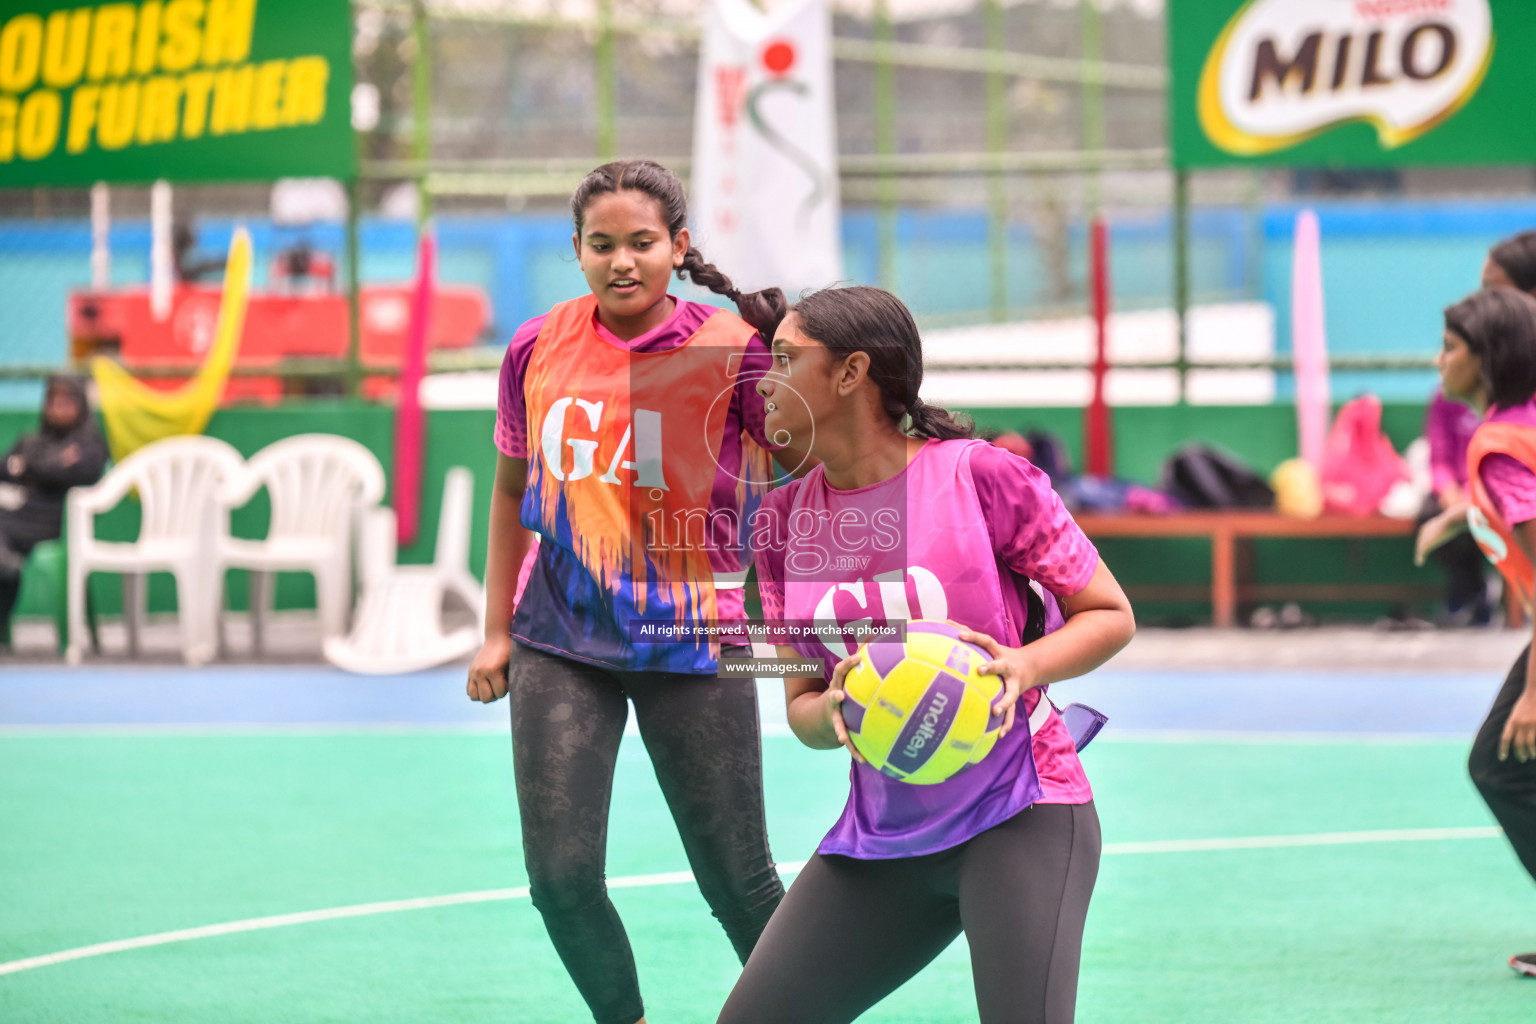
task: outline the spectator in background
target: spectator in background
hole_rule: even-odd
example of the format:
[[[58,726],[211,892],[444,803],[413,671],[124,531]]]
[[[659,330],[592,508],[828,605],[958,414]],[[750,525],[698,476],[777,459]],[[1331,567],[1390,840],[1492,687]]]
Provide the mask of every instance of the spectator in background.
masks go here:
[[[71,487],[94,484],[101,478],[108,459],[107,447],[98,432],[89,409],[83,384],[73,377],[55,376],[48,380],[39,431],[24,434],[0,462],[0,638],[8,635],[8,626],[27,558],[35,544],[61,536],[66,491]]]
[[[1451,401],[1438,390],[1427,409],[1424,432],[1431,449],[1432,492],[1420,516],[1421,525],[1446,509],[1467,501],[1467,448],[1479,421],[1477,413],[1463,403]],[[1470,535],[1462,534],[1433,553],[1446,575],[1446,620],[1453,625],[1484,625],[1491,621],[1492,605],[1486,583],[1486,562]],[[1536,231],[1526,231],[1496,243],[1488,252],[1481,275],[1482,288],[1511,288],[1536,296]]]
[[[1480,421],[1478,414],[1467,405],[1450,400],[1437,390],[1428,408],[1424,425],[1424,433],[1430,447],[1432,490],[1420,515],[1420,522],[1427,522],[1442,512],[1467,500],[1467,451],[1472,435]],[[1462,534],[1435,551],[1434,557],[1446,575],[1446,622],[1451,625],[1487,625],[1492,619],[1492,606],[1485,576],[1487,563],[1471,534]]]
[[[226,260],[222,255],[200,256],[197,250],[197,235],[191,224],[179,223],[174,226],[172,234],[173,263],[177,281],[191,283],[209,279],[217,279],[223,272]]]
[[[992,444],[1022,458],[1032,461],[1034,453],[1032,445],[1023,435],[1015,431],[1005,431],[992,438],[988,438]]]
[[[1496,244],[1489,250],[1482,273],[1481,284],[1482,288],[1509,287],[1536,296],[1536,230],[1519,233]]]

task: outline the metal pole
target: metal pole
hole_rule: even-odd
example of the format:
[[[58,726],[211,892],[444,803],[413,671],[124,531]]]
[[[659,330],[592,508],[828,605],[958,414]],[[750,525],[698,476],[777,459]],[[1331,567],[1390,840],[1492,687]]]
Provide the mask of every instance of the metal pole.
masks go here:
[[[988,180],[989,214],[990,315],[992,322],[1004,322],[1008,317],[1007,264],[1008,201],[1006,178],[999,172],[992,172]],[[986,112],[989,151],[999,153],[1006,150],[1008,141],[1007,76],[995,71],[987,74]],[[1004,14],[1001,0],[986,0],[987,49],[1000,53],[1006,50]]]
[[[347,185],[348,189],[345,234],[345,251],[348,311],[348,338],[343,377],[344,391],[347,397],[356,400],[360,394],[363,375],[361,358],[360,245],[360,222],[363,190],[362,183],[362,171],[364,148],[364,134],[353,128],[353,142],[357,166]],[[418,177],[419,198],[424,202],[425,196]],[[418,40],[418,57],[420,54],[420,40]],[[355,11],[355,5],[349,3],[349,7]]]
[[[875,153],[884,156],[894,155],[896,148],[895,104],[895,65],[891,58],[889,46],[894,40],[894,26],[890,16],[888,0],[876,0],[874,11],[874,37],[884,48],[874,68]],[[896,178],[890,170],[882,169],[877,176],[877,245],[878,279],[882,288],[896,291],[897,217]]]
[[[417,224],[419,229],[430,219],[432,199],[425,186],[431,150],[430,119],[431,103],[431,54],[430,25],[423,0],[414,0],[412,7],[413,33],[416,49],[412,72],[413,122],[413,156],[420,170],[417,180],[418,202]]]
[[[1247,196],[1246,225],[1247,229],[1245,243],[1248,249],[1243,263],[1246,273],[1244,282],[1246,293],[1245,298],[1251,301],[1259,301],[1263,299],[1265,242],[1263,204],[1263,171],[1253,167],[1249,172],[1249,186]]]
[[[172,187],[167,180],[161,179],[154,182],[151,191],[150,303],[153,320],[158,324],[167,321],[171,316],[175,283],[175,270],[173,250],[173,200]]]
[[[612,0],[597,0],[597,35],[595,51],[597,92],[597,145],[599,157],[604,161],[613,160],[616,154],[615,119],[615,37],[612,21]]]
[[[1093,385],[1091,401],[1085,412],[1084,423],[1085,434],[1084,443],[1087,472],[1095,476],[1111,476],[1113,469],[1113,437],[1105,390],[1109,365],[1107,357],[1108,327],[1111,309],[1110,244],[1108,225],[1102,216],[1094,216],[1090,223],[1090,280],[1093,318],[1095,326],[1095,355],[1092,371]]]
[[[360,176],[354,175],[348,184],[346,236],[346,251],[348,286],[349,329],[345,379],[347,396],[355,399],[359,396],[363,377],[360,346],[360,251],[359,228],[362,200],[362,185]]]
[[[98,292],[105,291],[110,287],[111,277],[110,232],[111,223],[109,187],[106,182],[97,182],[92,187],[90,194],[92,245],[90,260],[92,290]]]
[[[1176,360],[1178,379],[1177,398],[1180,403],[1186,402],[1189,365],[1188,354],[1188,315],[1190,295],[1189,256],[1189,190],[1188,171],[1176,168],[1174,183],[1174,306],[1178,324],[1178,344]]]
[[[1094,74],[1100,72],[1103,58],[1102,45],[1102,19],[1096,0],[1079,0],[1081,33],[1081,45],[1084,79],[1082,90],[1082,144],[1085,151],[1101,154],[1105,148],[1105,116],[1103,83]],[[1095,168],[1088,172],[1085,182],[1085,199],[1090,218],[1097,213],[1100,202],[1100,172]]]

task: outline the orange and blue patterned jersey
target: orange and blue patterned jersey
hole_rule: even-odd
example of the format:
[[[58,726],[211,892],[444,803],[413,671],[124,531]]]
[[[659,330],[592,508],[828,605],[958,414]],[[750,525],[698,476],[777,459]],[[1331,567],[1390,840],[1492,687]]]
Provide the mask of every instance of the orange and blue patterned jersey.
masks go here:
[[[740,615],[740,590],[716,591],[715,574],[747,565],[750,516],[766,491],[769,478],[768,454],[740,424],[738,393],[749,344],[762,345],[752,328],[731,313],[685,302],[659,331],[686,332],[674,345],[653,348],[619,341],[595,324],[596,298],[587,296],[557,306],[540,323],[522,374],[519,409],[529,473],[521,520],[543,540],[511,629],[517,641],[557,654],[614,668],[713,673],[718,649],[709,639],[713,628]],[[498,446],[513,447],[498,425]]]

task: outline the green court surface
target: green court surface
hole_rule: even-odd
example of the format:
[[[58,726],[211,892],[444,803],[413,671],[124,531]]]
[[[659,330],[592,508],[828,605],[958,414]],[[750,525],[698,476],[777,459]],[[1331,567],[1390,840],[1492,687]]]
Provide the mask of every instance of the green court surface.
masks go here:
[[[1536,894],[1464,776],[1465,743],[1431,739],[1115,739],[1108,735],[1086,752],[1107,845],[1087,931],[1077,1019],[1086,1022],[1461,1022],[1536,1021],[1536,986],[1503,966],[1509,954],[1536,946]],[[82,736],[65,731],[0,734],[0,965],[93,944],[266,916],[524,886],[507,738],[477,729],[283,730],[245,729]],[[0,973],[0,1022],[500,1022],[564,1024],[589,1020],[524,894],[507,898],[380,913],[173,942]],[[637,953],[650,1024],[712,1022],[739,968],[692,883],[644,879],[612,891]],[[764,740],[771,837],[779,861],[802,862],[839,811],[847,788],[841,754],[806,750],[784,735]],[[610,879],[683,871],[687,866],[638,739],[625,738],[612,810]],[[863,1019],[884,1024],[944,1024],[976,1019],[964,940]],[[1252,844],[1168,842],[1302,836]]]

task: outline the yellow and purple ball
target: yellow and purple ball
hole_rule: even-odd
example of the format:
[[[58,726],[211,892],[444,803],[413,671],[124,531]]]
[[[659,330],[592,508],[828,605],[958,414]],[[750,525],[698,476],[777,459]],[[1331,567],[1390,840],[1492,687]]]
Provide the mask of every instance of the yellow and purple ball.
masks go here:
[[[920,785],[939,784],[979,763],[994,747],[1003,717],[991,714],[991,706],[1005,691],[1001,676],[980,674],[980,668],[993,660],[981,647],[959,640],[959,625],[945,621],[917,620],[907,626],[905,643],[869,642],[858,650],[859,661],[846,675],[842,715],[851,740],[872,767],[897,780]]]

